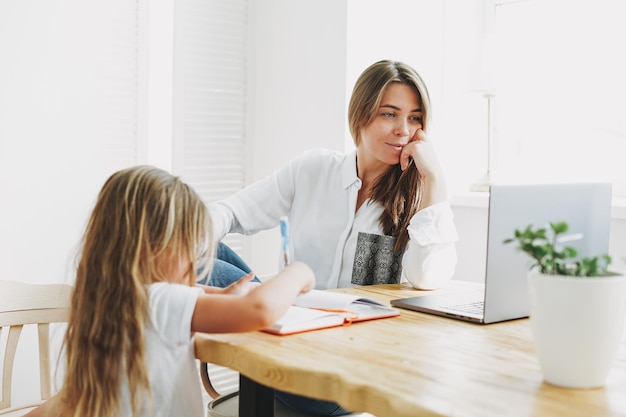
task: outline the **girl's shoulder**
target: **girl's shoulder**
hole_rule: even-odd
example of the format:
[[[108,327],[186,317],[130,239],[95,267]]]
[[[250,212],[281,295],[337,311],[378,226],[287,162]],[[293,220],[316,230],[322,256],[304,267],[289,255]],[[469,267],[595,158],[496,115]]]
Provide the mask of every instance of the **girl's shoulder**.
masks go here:
[[[157,282],[148,285],[148,291],[150,298],[150,302],[152,305],[156,305],[172,307],[178,305],[184,305],[188,304],[190,300],[194,300],[204,291],[199,287],[167,282]]]
[[[150,311],[150,319],[154,329],[159,336],[161,340],[168,341],[175,343],[187,343],[190,336],[191,319],[194,311],[197,299],[203,292],[202,288],[194,286],[164,282],[153,283],[148,286]]]

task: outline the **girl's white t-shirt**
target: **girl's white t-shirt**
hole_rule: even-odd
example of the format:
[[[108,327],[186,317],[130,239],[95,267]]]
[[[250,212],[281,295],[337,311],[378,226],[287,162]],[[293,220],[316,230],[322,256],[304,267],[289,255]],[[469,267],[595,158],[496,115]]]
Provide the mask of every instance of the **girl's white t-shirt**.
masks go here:
[[[204,417],[202,396],[191,328],[191,320],[198,296],[202,293],[202,288],[162,282],[148,285],[150,301],[150,322],[145,331],[145,343],[152,395],[151,402],[146,398],[141,417],[171,417],[175,416]],[[122,389],[121,416],[131,416],[128,389]]]

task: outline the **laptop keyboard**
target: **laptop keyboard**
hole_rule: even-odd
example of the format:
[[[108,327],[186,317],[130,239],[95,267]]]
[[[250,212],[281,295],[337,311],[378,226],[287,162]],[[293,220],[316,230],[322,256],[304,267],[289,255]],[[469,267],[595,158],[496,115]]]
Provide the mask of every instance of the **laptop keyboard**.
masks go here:
[[[484,311],[484,301],[479,301],[475,302],[445,306],[443,307],[446,309],[453,310],[461,312],[473,314],[482,315]]]

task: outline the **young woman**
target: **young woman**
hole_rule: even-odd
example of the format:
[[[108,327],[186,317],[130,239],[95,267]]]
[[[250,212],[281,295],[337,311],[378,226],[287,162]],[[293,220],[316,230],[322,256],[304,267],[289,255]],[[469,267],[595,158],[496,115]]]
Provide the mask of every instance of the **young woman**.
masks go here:
[[[307,292],[315,285],[311,269],[299,262],[292,263],[273,279],[262,285],[248,285],[254,275],[248,274],[224,289],[196,286],[196,270],[208,275],[212,260],[201,255],[214,253],[213,242],[206,237],[213,235],[208,209],[192,188],[165,171],[150,166],[139,166],[117,172],[108,179],[101,190],[84,234],[64,346],[67,360],[63,386],[57,395],[28,416],[120,417],[125,416],[204,416],[192,336],[194,332],[242,332],[262,329],[277,320],[300,293]]]
[[[455,244],[457,237],[451,209],[447,200],[446,182],[432,143],[427,134],[431,109],[431,102],[424,82],[414,69],[401,62],[381,61],[373,64],[362,73],[355,84],[348,110],[349,126],[357,149],[348,154],[322,149],[312,150],[299,155],[268,177],[211,206],[216,242],[231,232],[250,234],[277,226],[281,216],[288,216],[291,230],[292,258],[310,265],[315,272],[319,289],[405,281],[420,289],[436,289],[452,277],[456,264]],[[224,245],[220,245],[220,275],[210,277],[221,280],[219,286],[240,277],[248,270]],[[279,393],[278,398],[308,414],[337,415],[347,413],[335,404],[300,400],[295,396]]]

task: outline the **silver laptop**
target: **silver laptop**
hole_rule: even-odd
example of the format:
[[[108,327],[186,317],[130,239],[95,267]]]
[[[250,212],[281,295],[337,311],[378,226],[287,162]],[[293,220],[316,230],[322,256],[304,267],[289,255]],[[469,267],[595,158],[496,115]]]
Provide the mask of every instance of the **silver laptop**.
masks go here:
[[[583,238],[566,243],[578,251],[580,258],[608,253],[611,203],[611,183],[582,183],[576,184],[498,185],[491,185],[489,199],[485,289],[456,293],[438,294],[391,300],[392,306],[478,323],[485,324],[529,317],[529,304],[527,284],[527,273],[531,263],[528,256],[518,250],[515,242],[503,244],[504,239],[512,237],[515,229],[524,229],[528,225],[549,227],[548,222],[567,221],[570,227],[568,235],[582,234]],[[457,271],[454,279],[462,279],[463,271]]]

